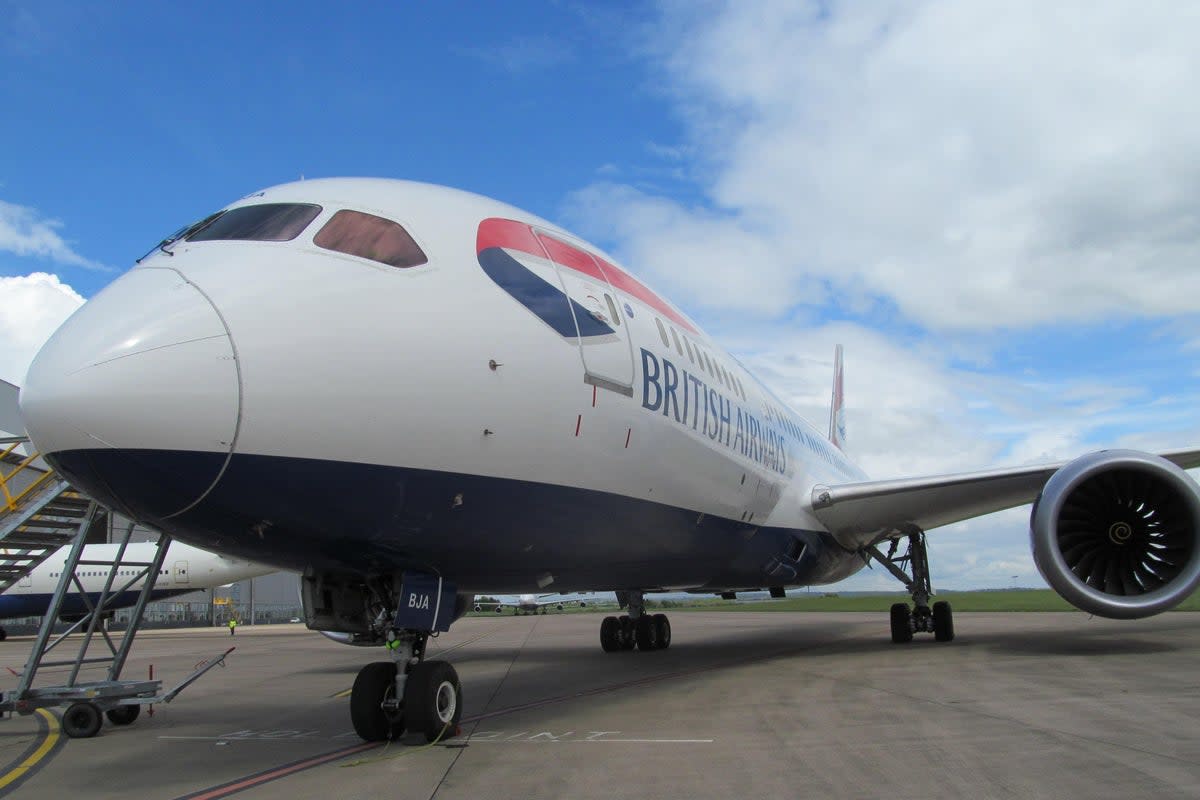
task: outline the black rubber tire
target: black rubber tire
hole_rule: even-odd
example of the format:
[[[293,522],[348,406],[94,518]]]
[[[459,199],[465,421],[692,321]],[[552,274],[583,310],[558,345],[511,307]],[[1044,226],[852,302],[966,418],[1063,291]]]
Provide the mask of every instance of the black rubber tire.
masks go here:
[[[71,738],[90,738],[94,736],[100,731],[103,718],[99,708],[91,702],[77,702],[68,707],[63,715],[61,723],[64,733]]]
[[[634,649],[636,644],[635,637],[635,626],[633,620],[625,615],[618,618],[620,626],[620,637],[621,649],[625,651],[630,651]]]
[[[935,640],[939,642],[951,642],[955,637],[951,605],[945,601],[935,602],[932,608],[933,624]]]
[[[898,644],[911,642],[913,638],[913,632],[911,623],[912,613],[907,603],[897,603],[892,605],[890,611],[891,633],[892,642]]]
[[[642,651],[649,651],[658,649],[658,645],[657,628],[651,615],[643,613],[634,623],[636,644],[638,649]]]
[[[0,629],[0,641],[5,641],[7,637],[7,633],[5,629],[1,628]]]
[[[428,742],[445,740],[457,735],[463,709],[461,684],[456,671],[449,662],[435,660],[422,662],[411,669],[405,684],[404,709],[408,730],[423,734]]]
[[[401,736],[404,729],[404,718],[402,714],[385,712],[381,703],[393,696],[395,689],[396,666],[394,662],[371,662],[360,669],[352,688],[350,705],[351,719],[355,732],[366,741],[386,741]]]
[[[621,642],[620,622],[616,616],[607,616],[602,621],[600,628],[600,640],[602,648],[604,652],[615,652],[622,649]]]
[[[658,649],[668,649],[671,642],[671,626],[668,617],[664,614],[653,614],[653,620],[657,630]]]
[[[105,715],[112,724],[120,726],[131,725],[140,715],[141,705],[122,705],[111,709],[105,712]]]

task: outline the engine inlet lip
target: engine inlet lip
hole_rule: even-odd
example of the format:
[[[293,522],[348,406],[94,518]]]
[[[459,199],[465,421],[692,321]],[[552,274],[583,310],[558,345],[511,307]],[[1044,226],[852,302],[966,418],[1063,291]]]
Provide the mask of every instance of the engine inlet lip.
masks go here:
[[[1099,474],[1114,470],[1131,470],[1149,473],[1187,498],[1193,529],[1200,532],[1200,495],[1193,480],[1182,468],[1162,457],[1141,451],[1114,449],[1084,455],[1064,465],[1049,478],[1033,507],[1030,522],[1030,536],[1035,564],[1045,580],[1054,590],[1075,607],[1100,616],[1117,619],[1133,619],[1149,616],[1172,608],[1200,585],[1200,553],[1194,552],[1192,558],[1170,584],[1140,595],[1119,596],[1109,594],[1086,584],[1074,574],[1059,546],[1057,538],[1057,521],[1067,500],[1075,489]]]

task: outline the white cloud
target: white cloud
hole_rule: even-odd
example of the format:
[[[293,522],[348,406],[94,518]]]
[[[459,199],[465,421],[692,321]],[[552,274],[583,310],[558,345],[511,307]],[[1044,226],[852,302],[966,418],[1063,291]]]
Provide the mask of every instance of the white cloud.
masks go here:
[[[10,203],[0,200],[0,251],[7,251],[17,255],[49,259],[61,264],[100,270],[110,269],[101,264],[86,258],[74,250],[71,245],[60,236],[59,231],[64,226],[60,221],[43,217],[34,209]]]
[[[742,0],[705,4],[666,2],[656,28],[641,39],[685,128],[680,167],[698,191],[686,201],[613,174],[572,194],[563,213],[568,224],[605,245],[691,313],[820,430],[827,421],[833,343],[847,346],[846,385],[851,454],[875,477],[930,474],[1062,459],[1123,442],[1162,449],[1200,443],[1194,386],[1161,398],[1152,395],[1179,340],[1200,341],[1200,106],[1187,101],[1200,74],[1200,8],[1161,3],[988,1],[852,3],[822,0]],[[1057,324],[1104,324],[1113,319],[1152,319],[1159,330],[1147,336],[1146,350],[1161,357],[1138,376],[1070,370],[1071,378],[996,369],[994,353],[1008,363],[1025,362],[1006,332]],[[937,586],[1039,585],[1029,552],[1027,507],[950,526],[931,535]],[[894,580],[875,569],[847,585],[895,587]],[[1053,352],[1064,360],[1076,345],[1065,342]],[[847,315],[859,324],[821,322]]]
[[[1189,103],[1200,68],[1200,6],[1160,2],[995,3],[991,2],[843,3],[757,1],[722,4],[699,14],[692,3],[668,3],[657,32],[658,61],[707,167],[703,204],[692,207],[609,183],[586,188],[575,200],[579,219],[620,231],[619,253],[667,288],[678,273],[689,272],[690,302],[715,309],[730,304],[777,316],[793,305],[825,304],[822,284],[855,299],[861,309],[880,299],[922,325],[944,329],[984,329],[1128,315],[1200,312],[1200,137],[1200,105]],[[726,292],[731,274],[749,282],[731,298]]]
[[[986,368],[951,366],[956,346],[940,339],[911,339],[845,322],[816,325],[725,321],[713,333],[791,406],[823,432],[828,421],[834,344],[846,346],[845,392],[850,455],[874,478],[928,475],[1070,459],[1085,452],[1113,446],[1155,451],[1200,445],[1200,430],[1194,410],[1200,403],[1195,396],[1159,398],[1138,385],[1139,378],[1116,375],[1102,385],[1089,379],[1048,381],[998,374]],[[1020,586],[1043,585],[1029,553],[1028,505],[934,530],[929,537],[936,585],[949,588],[1010,587],[1016,574]],[[846,589],[896,589],[895,580],[880,570],[861,573],[844,584]],[[1186,409],[1185,414],[1163,413],[1163,402]],[[1114,429],[1140,431],[1136,434],[1113,434]]]
[[[0,277],[0,377],[18,385],[22,384],[28,367],[38,349],[74,310],[84,303],[84,298],[54,275],[41,272],[36,272],[26,276]]]

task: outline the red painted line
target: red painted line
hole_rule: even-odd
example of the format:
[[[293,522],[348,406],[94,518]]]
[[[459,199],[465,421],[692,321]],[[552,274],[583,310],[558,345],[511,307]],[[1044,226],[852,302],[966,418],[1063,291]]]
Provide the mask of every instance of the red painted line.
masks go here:
[[[335,760],[367,750],[381,747],[383,742],[368,742],[344,748],[317,756],[293,762],[215,787],[179,797],[174,800],[217,800],[280,778]]]
[[[625,442],[625,448],[628,449],[630,443],[631,435],[631,428],[627,428],[627,436]]]
[[[597,398],[597,387],[593,384],[593,391],[592,406],[596,408]]]
[[[580,432],[582,415],[577,415],[577,423],[575,431],[575,436],[578,437]]]

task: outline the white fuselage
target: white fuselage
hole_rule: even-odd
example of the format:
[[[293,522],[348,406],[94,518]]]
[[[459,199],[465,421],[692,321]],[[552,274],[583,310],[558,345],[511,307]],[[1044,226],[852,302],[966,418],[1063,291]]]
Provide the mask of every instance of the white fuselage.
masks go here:
[[[209,589],[272,572],[272,567],[222,556],[179,542],[172,542],[156,580],[154,591],[156,597],[181,594],[196,590]],[[59,583],[68,554],[68,548],[63,548],[29,573],[0,596],[0,618],[37,615],[44,612]],[[144,585],[146,579],[138,576],[155,557],[156,547],[155,543],[132,543],[126,547],[118,573],[110,587],[110,592],[125,588],[125,601],[114,606],[129,605]],[[119,546],[115,544],[85,545],[76,575],[83,590],[90,595],[98,595],[108,581],[109,566],[85,562],[110,562],[115,556]],[[80,587],[72,582],[69,592],[77,593]]]
[[[151,254],[68,320],[39,354],[22,395],[22,409],[33,440],[71,479],[185,540],[292,569],[336,567],[365,570],[427,565],[434,571],[457,571],[468,585],[489,590],[525,590],[553,579],[553,591],[635,585],[768,584],[757,565],[721,576],[720,564],[735,562],[756,536],[822,533],[809,499],[813,485],[859,479],[863,474],[683,314],[590,246],[542,220],[492,200],[440,187],[386,180],[337,179],[284,184],[231,205],[313,204],[321,210],[292,241],[176,241]],[[419,267],[399,268],[321,247],[313,239],[344,208],[401,223],[428,258]],[[803,578],[792,575],[784,583],[838,580],[862,564],[834,553]],[[760,562],[778,548],[763,536],[748,557]],[[488,534],[489,519],[527,514]],[[803,541],[814,558],[817,540]]]

